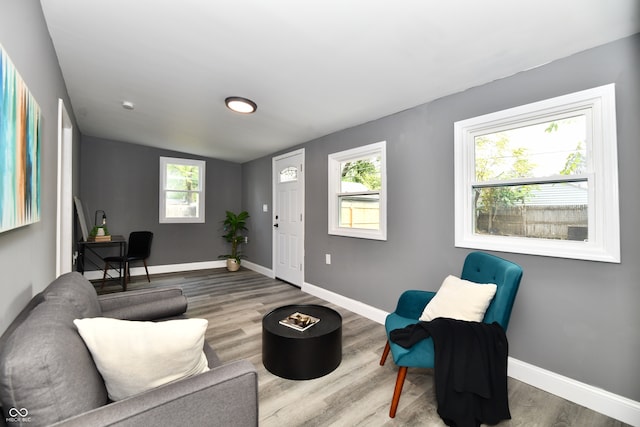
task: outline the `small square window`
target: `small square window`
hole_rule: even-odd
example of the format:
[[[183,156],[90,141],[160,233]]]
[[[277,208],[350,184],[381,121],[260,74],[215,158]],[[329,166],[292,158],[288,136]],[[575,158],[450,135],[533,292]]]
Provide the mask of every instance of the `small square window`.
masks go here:
[[[160,170],[159,223],[205,223],[205,216],[205,161],[198,160],[164,157],[160,157]]]

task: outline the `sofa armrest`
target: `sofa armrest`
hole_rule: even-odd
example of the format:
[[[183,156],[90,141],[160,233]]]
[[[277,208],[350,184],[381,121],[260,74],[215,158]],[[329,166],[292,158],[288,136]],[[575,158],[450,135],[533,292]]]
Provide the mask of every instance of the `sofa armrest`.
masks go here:
[[[59,427],[110,426],[174,425],[205,426],[217,425],[242,426],[258,426],[258,398],[257,373],[255,368],[249,361],[237,361],[213,369],[197,376],[174,382],[124,400],[112,403],[54,424]]]
[[[129,320],[153,320],[181,315],[187,310],[187,300],[179,287],[132,291],[103,295],[98,297],[103,316]]]
[[[399,298],[395,312],[401,316],[413,319],[419,319],[425,307],[435,295],[436,292],[419,290],[407,290]]]

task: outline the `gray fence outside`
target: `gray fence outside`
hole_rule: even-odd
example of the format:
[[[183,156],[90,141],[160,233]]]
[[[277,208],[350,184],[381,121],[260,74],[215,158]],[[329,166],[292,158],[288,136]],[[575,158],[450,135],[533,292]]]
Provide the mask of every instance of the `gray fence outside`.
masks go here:
[[[490,219],[489,213],[479,213],[476,222],[476,233],[485,234],[551,239],[572,240],[587,240],[588,214],[587,205],[553,206],[527,206],[499,207]]]

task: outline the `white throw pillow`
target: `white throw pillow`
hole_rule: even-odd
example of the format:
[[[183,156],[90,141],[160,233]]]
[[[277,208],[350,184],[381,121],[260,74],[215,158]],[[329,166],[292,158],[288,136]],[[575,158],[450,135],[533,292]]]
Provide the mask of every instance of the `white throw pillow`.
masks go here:
[[[209,322],[205,319],[185,319],[156,322],[131,321],[100,317],[73,320],[82,338],[89,349],[96,365],[105,382],[109,397],[113,401],[121,400],[167,383],[208,371],[208,362],[203,350],[205,332]]]
[[[436,318],[440,317],[479,322],[483,320],[486,311],[497,290],[496,284],[479,284],[458,278],[451,275],[445,279],[437,293],[427,305],[424,310],[419,320],[424,321],[430,321]]]

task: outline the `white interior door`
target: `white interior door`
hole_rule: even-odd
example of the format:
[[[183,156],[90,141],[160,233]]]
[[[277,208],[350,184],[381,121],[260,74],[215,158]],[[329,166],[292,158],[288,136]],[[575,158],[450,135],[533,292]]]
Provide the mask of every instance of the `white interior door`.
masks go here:
[[[273,159],[273,239],[273,259],[274,273],[276,277],[295,285],[301,287],[304,279],[304,148],[278,157]]]
[[[59,99],[58,106],[58,155],[57,188],[57,215],[56,238],[56,277],[62,274],[72,271],[73,259],[73,207],[72,184],[72,160],[73,154],[72,149],[73,127],[67,111],[65,107],[62,99]]]

